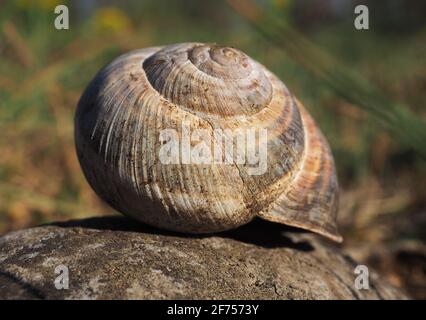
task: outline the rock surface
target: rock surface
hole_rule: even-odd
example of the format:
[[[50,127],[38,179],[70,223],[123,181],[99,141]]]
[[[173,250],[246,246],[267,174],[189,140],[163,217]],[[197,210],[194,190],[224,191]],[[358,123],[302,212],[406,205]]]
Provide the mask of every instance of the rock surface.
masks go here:
[[[256,220],[236,230],[209,236],[193,236],[171,233],[152,228],[121,217],[105,217],[59,223],[13,232],[0,238],[0,298],[13,299],[21,298],[40,299],[204,299],[398,299],[406,296],[379,278],[370,270],[370,290],[357,290],[354,286],[356,262],[339,253],[339,249],[315,235],[277,224]],[[57,290],[54,283],[59,274],[55,273],[55,268],[60,265],[67,266],[69,273],[69,289]]]

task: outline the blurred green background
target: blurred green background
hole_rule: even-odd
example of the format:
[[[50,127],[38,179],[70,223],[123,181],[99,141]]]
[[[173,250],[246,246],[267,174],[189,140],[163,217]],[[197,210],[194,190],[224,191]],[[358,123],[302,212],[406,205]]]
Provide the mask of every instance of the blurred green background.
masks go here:
[[[113,214],[113,210],[99,200],[84,179],[75,154],[73,136],[73,117],[77,102],[84,88],[99,69],[121,53],[137,48],[188,41],[215,42],[239,48],[272,70],[307,107],[330,142],[336,162],[341,190],[339,225],[345,239],[343,249],[359,261],[374,267],[396,285],[404,288],[413,297],[426,299],[426,128],[424,124],[426,89],[426,2],[397,0],[381,1],[330,0],[318,1],[311,0],[217,1],[177,0],[110,1],[19,0],[0,2],[0,233],[56,220]],[[354,6],[361,3],[370,8],[370,30],[354,29]],[[70,8],[70,30],[54,29],[54,7],[64,3]]]

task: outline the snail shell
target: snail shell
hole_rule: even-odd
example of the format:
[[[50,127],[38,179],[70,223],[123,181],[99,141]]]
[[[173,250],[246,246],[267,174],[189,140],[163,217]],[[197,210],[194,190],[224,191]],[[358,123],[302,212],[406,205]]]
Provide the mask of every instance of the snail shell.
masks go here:
[[[342,241],[336,227],[338,187],[333,159],[327,142],[311,117],[301,103],[292,96],[284,84],[266,68],[237,49],[202,43],[183,43],[174,45],[136,50],[119,57],[100,71],[92,81],[80,99],[75,119],[75,136],[77,153],[82,168],[89,183],[99,196],[120,212],[148,224],[169,230],[194,233],[216,232],[234,228],[248,222],[257,216],[272,221],[313,231],[336,241]],[[179,153],[180,162],[164,163],[159,157],[165,142],[160,139],[165,130],[173,130],[180,141],[188,139],[187,131],[192,133],[202,128],[210,140],[221,145],[224,138],[243,154],[253,147],[253,143],[241,147],[229,133],[255,131],[255,146],[261,139],[260,131],[267,132],[267,139],[262,143],[268,152],[263,172],[254,174],[253,166],[229,157],[229,148],[224,152],[224,157],[233,161],[202,163],[184,162],[181,158],[190,156]],[[189,134],[189,145],[193,148],[195,138]],[[225,132],[221,138],[216,132]],[[262,146],[259,142],[259,153]]]

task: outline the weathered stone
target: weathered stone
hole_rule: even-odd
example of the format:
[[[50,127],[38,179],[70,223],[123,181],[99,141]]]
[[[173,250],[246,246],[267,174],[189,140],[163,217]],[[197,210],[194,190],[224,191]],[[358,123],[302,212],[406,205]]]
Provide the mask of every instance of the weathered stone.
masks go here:
[[[0,238],[0,298],[87,299],[166,299],[174,298],[229,299],[398,299],[406,296],[377,277],[375,273],[370,270],[370,290],[356,290],[354,284],[356,262],[340,253],[337,247],[311,234],[277,224],[256,220],[236,230],[215,235],[197,236],[172,233],[155,229],[121,217],[105,217],[59,223],[13,232]],[[55,286],[55,269],[59,264],[69,268],[69,289],[58,290]]]

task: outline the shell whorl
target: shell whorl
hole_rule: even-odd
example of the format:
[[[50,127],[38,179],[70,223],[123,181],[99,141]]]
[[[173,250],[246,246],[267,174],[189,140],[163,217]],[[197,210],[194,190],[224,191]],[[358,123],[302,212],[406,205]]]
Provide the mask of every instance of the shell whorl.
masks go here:
[[[326,141],[310,116],[279,79],[264,67],[237,49],[198,43],[184,43],[169,46],[137,50],[119,57],[99,72],[80,99],[75,120],[75,136],[78,156],[87,180],[99,196],[121,212],[149,224],[171,230],[198,233],[227,230],[248,222],[256,216],[313,231],[337,241],[341,240],[335,224],[338,188],[333,159]],[[264,174],[252,175],[252,166],[234,160],[230,163],[193,164],[183,163],[163,164],[158,157],[162,144],[158,139],[163,129],[174,129],[180,140],[185,139],[182,123],[187,123],[189,130],[204,129],[212,142],[220,142],[214,132],[219,129],[225,132],[240,130],[267,130],[267,160]],[[235,150],[248,152],[249,144],[244,150],[231,138]]]
[[[149,57],[144,61],[143,66],[148,80],[154,89],[162,95],[165,99],[190,111],[209,117],[223,118],[227,116],[246,115],[251,115],[268,105],[272,98],[272,87],[265,75],[261,66],[237,49],[203,44],[181,44],[165,47]]]

